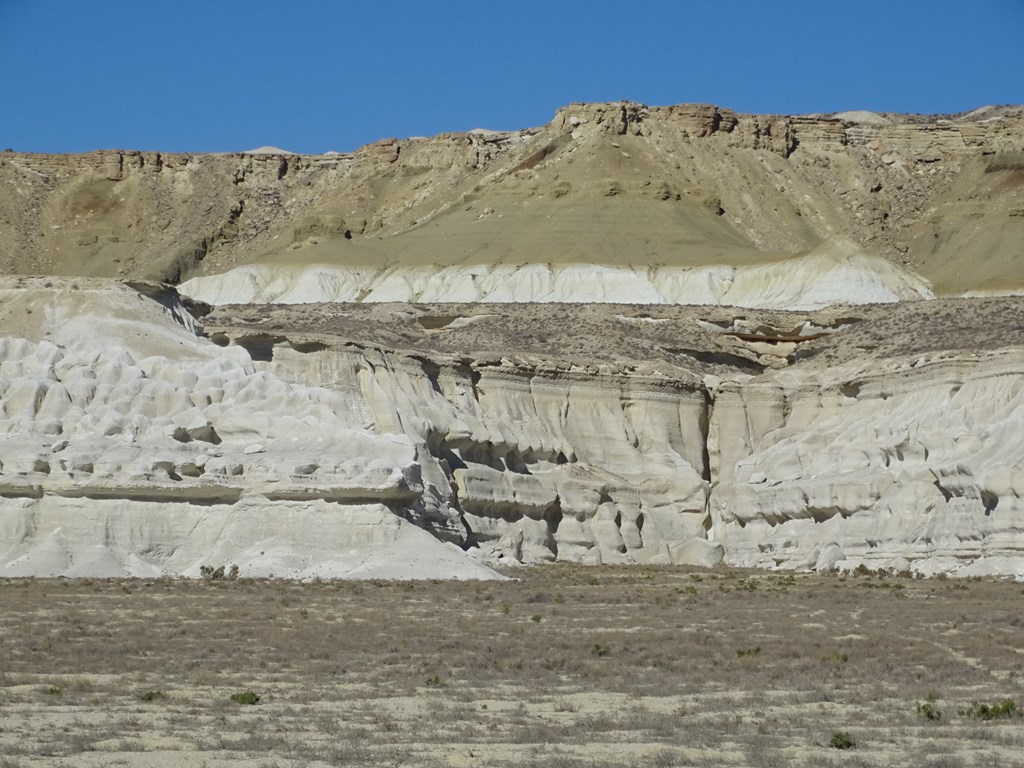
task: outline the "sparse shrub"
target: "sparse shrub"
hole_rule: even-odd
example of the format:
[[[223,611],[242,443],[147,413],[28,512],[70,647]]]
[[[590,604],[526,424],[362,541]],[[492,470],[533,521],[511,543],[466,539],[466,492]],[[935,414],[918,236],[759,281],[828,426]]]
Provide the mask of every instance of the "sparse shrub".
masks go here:
[[[63,695],[63,691],[61,687],[57,686],[49,686],[43,689],[43,693],[47,695],[52,696],[59,697]]]
[[[261,699],[259,695],[250,690],[245,690],[247,691],[238,692],[230,696],[230,700],[240,705],[253,705],[258,704]]]
[[[161,691],[149,690],[139,695],[140,700],[144,702],[152,702],[164,700],[168,697]]]
[[[935,705],[936,698],[934,693],[929,693],[925,701],[917,703],[916,708],[919,715],[930,721],[940,721],[942,717],[942,713]]]
[[[237,564],[232,564],[227,572],[224,565],[216,567],[209,565],[200,565],[200,574],[204,579],[213,581],[226,580],[237,580],[239,576],[239,568]]]
[[[207,580],[218,580],[223,578],[224,574],[224,567],[222,566],[216,568],[210,565],[200,565],[200,573],[203,578]]]
[[[531,617],[531,621],[535,623],[539,623],[542,619],[542,618],[541,614],[533,614]]]
[[[856,742],[848,732],[842,731],[837,731],[832,734],[830,741],[830,747],[841,750],[851,749],[856,746]]]
[[[440,676],[435,674],[426,678],[425,684],[430,687],[442,687],[442,681]]]
[[[990,705],[985,703],[979,704],[975,703],[968,709],[959,711],[962,716],[986,721],[998,719],[1007,719],[1023,716],[1014,700],[1008,698],[1000,702]]]
[[[598,657],[602,657],[606,656],[610,654],[610,648],[606,646],[599,643],[595,643],[591,650],[592,655]]]
[[[759,656],[761,652],[761,646],[753,646],[753,647],[742,649],[737,649],[736,654],[738,658],[751,657]]]

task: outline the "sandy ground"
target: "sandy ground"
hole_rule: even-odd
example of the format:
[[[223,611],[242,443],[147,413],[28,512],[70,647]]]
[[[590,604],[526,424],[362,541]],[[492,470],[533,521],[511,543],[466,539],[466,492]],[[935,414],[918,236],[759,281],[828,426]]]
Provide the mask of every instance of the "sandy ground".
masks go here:
[[[466,766],[477,765],[617,766],[955,766],[1024,764],[1024,721],[1015,716],[984,719],[978,705],[1022,701],[1021,584],[1006,582],[912,580],[878,576],[818,577],[717,570],[562,567],[519,570],[517,581],[494,583],[88,581],[13,580],[0,583],[0,766],[323,766],[350,765]],[[256,705],[234,703],[230,696],[250,690],[260,697]]]

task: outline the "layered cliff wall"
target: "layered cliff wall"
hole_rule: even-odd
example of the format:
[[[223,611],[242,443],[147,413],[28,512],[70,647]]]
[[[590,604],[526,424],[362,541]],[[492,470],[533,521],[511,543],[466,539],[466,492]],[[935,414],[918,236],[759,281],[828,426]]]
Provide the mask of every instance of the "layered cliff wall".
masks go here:
[[[237,563],[245,575],[478,577],[491,573],[483,564],[545,561],[733,564],[788,568],[848,569],[861,565],[931,574],[1022,574],[1024,459],[1018,440],[1024,395],[1024,311],[1015,299],[937,301],[802,313],[650,306],[342,305],[220,307],[196,322],[172,291],[157,287],[40,278],[4,281],[0,354],[0,543],[0,573],[12,575],[198,574],[201,565]]]

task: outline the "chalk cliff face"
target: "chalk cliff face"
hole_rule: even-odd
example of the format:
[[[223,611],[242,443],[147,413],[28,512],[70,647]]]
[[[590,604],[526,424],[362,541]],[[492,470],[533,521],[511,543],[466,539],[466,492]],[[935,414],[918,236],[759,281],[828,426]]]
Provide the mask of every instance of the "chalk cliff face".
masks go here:
[[[716,395],[718,485],[711,497],[715,531],[732,563],[747,565],[829,569],[851,561],[888,569],[969,574],[1022,573],[1022,529],[1024,518],[1019,498],[1024,490],[1020,447],[1022,370],[1020,351],[1007,351],[989,356],[930,355],[873,370],[863,365],[846,366],[797,382],[781,376],[767,382],[723,385]]]
[[[1018,440],[1024,408],[1024,311],[1016,299],[940,301],[811,312],[745,312],[715,307],[450,305],[332,305],[223,307],[196,321],[172,291],[158,286],[32,278],[5,280],[0,349],[0,542],[0,573],[8,575],[198,575],[201,566],[236,563],[246,575],[481,577],[492,573],[484,565],[548,561],[716,564],[847,570],[862,565],[925,573],[1024,575],[1021,531],[1024,454]],[[922,328],[915,337],[900,332],[914,322]]]
[[[242,347],[224,350],[194,336],[195,324],[171,293],[148,287],[166,306],[123,286],[84,281],[31,280],[19,287],[9,282],[2,288],[4,324],[20,336],[0,339],[0,562],[6,575],[198,575],[202,565],[237,563],[250,575],[337,576],[485,577],[492,574],[403,519],[417,513],[425,495],[414,444],[403,435],[372,432],[363,421],[362,403],[332,390],[290,383],[258,369]],[[465,539],[461,521],[454,515],[432,521],[434,532],[456,540]]]
[[[267,366],[290,381],[323,380],[325,360],[336,383],[341,369],[366,371],[343,388],[363,395],[377,429],[403,433],[426,448],[419,455],[434,488],[452,487],[448,507],[459,509],[476,554],[528,562],[553,558],[594,562],[728,563],[762,567],[849,569],[859,565],[932,574],[1024,574],[1021,532],[1022,451],[1017,440],[1024,401],[1022,310],[1019,300],[932,301],[812,313],[737,314],[734,310],[622,307],[543,310],[505,306],[383,307],[372,312],[354,307],[224,309],[206,318],[222,341],[277,338]],[[315,327],[319,339],[346,338],[342,358],[332,344],[315,351],[295,352],[286,338],[303,339]],[[562,328],[531,341],[516,332],[531,322],[552,330],[557,312],[566,315]],[[571,356],[574,350],[590,350],[586,362]]]

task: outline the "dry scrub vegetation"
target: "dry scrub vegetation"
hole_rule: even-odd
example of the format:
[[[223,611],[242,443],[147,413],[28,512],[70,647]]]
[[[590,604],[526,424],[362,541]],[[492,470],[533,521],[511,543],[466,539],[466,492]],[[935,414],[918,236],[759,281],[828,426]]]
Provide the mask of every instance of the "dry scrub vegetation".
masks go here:
[[[0,583],[0,767],[55,766],[380,766],[874,766],[905,765],[943,767],[1020,764],[1024,751],[1021,605],[1023,586],[1009,582],[917,580],[872,576],[826,577],[719,570],[556,567],[519,570],[517,582],[487,583],[176,581],[11,580]]]

